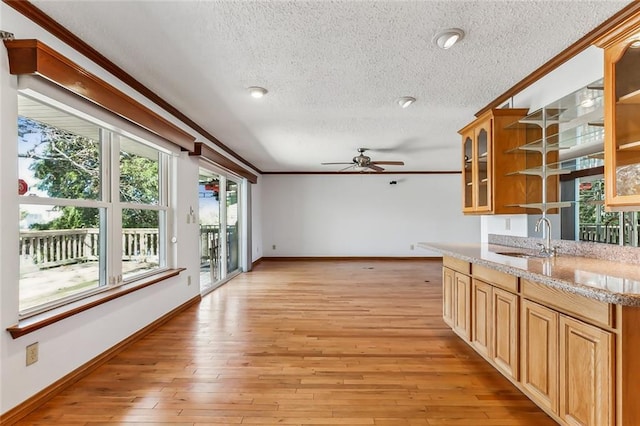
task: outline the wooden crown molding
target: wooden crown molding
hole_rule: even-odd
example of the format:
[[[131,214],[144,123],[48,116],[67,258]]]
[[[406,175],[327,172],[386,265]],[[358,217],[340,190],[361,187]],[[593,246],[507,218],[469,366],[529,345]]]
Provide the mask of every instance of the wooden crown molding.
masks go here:
[[[498,108],[502,105],[510,98],[514,96],[570,59],[590,46],[598,42],[601,38],[605,37],[618,27],[634,17],[640,16],[640,1],[633,1],[610,18],[591,31],[527,76],[491,102],[475,114],[476,118],[488,110]]]
[[[619,43],[625,39],[632,37],[637,34],[640,28],[640,7],[624,17],[624,19],[613,29],[609,31],[595,41],[595,44],[599,47],[605,49]]]
[[[431,175],[448,174],[461,174],[461,171],[387,171],[379,172],[371,171],[373,172],[364,171],[366,172],[352,171],[276,171],[264,172],[263,170],[262,175],[337,175],[366,174],[379,175],[384,174],[388,175],[403,174],[409,174],[418,175],[427,174]]]
[[[259,169],[250,163],[172,105],[166,101],[88,44],[28,1],[24,0],[1,0],[5,3],[83,55],[150,100],[203,136],[209,141],[236,159],[260,173]]]
[[[199,156],[216,164],[234,173],[247,179],[251,184],[256,184],[259,178],[254,174],[243,168],[202,142],[196,142],[193,151],[188,154],[191,156]]]
[[[35,74],[43,77],[63,87],[128,120],[133,122],[184,149],[190,151],[194,149],[195,138],[182,130],[148,108],[109,84],[38,40],[30,39],[26,40],[4,40],[9,59],[10,73],[14,75]]]

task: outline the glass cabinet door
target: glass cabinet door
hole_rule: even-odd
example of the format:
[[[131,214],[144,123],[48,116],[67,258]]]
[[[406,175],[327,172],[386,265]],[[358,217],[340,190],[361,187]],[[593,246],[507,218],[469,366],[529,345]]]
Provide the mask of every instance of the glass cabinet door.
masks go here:
[[[476,145],[476,172],[475,176],[476,194],[476,209],[481,211],[490,210],[491,205],[490,201],[491,197],[490,180],[491,173],[490,148],[490,119],[477,128],[475,133]]]
[[[473,164],[474,160],[473,145],[473,134],[464,136],[463,147],[463,167],[462,171],[463,175],[463,211],[472,211],[474,206],[473,201],[473,194],[474,190],[473,181],[473,176],[474,170]]]
[[[635,37],[629,38],[607,49],[605,55],[605,97],[606,101],[605,126],[605,132],[606,144],[605,148],[606,162],[605,166],[607,183],[606,187],[606,203],[608,207],[622,209],[626,206],[640,205],[640,33]]]

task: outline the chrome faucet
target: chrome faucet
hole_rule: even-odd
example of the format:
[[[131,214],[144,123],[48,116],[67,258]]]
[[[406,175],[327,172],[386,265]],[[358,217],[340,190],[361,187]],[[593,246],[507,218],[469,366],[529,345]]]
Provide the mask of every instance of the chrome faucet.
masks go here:
[[[545,216],[541,216],[538,220],[535,226],[535,232],[540,232],[541,225],[543,222],[546,226],[545,232],[542,234],[545,238],[545,244],[539,243],[537,244],[541,247],[540,254],[546,257],[556,256],[555,249],[551,247],[551,221]]]

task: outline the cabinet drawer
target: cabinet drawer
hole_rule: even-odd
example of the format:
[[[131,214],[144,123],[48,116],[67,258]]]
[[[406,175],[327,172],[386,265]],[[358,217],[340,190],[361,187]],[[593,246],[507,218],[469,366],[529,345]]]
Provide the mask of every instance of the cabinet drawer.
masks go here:
[[[469,275],[471,270],[471,266],[469,262],[448,256],[443,256],[443,265],[453,270]]]
[[[473,277],[509,291],[516,293],[518,292],[518,277],[480,265],[474,265],[473,270]]]
[[[610,304],[587,298],[579,295],[573,294],[524,279],[522,281],[522,296],[538,301],[544,305],[554,307],[563,312],[580,318],[593,324],[609,327],[613,327],[613,316],[614,312]]]

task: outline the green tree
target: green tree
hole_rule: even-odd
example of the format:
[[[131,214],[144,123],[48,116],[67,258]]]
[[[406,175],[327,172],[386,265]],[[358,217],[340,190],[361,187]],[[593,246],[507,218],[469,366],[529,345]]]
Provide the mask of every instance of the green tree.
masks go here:
[[[24,117],[18,117],[18,131],[20,142],[30,148],[19,150],[19,156],[32,160],[29,166],[37,180],[36,188],[55,198],[84,199],[96,200],[100,198],[102,181],[101,172],[100,143],[90,138],[82,136]],[[133,154],[122,152],[120,156],[121,179],[120,184],[120,199],[125,202],[140,203],[158,203],[158,162]],[[99,227],[99,213],[98,209],[68,207],[61,207],[62,215],[46,224],[37,226],[40,229],[64,229],[80,227]],[[123,227],[154,227],[158,225],[156,211],[125,209],[123,213]],[[34,143],[34,134],[38,140]]]

